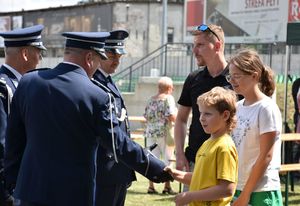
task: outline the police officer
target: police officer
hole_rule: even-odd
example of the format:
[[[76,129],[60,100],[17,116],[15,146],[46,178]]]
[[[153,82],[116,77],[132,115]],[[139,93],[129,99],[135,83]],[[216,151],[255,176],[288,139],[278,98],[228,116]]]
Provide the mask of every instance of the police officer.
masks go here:
[[[124,205],[127,189],[131,184],[132,181],[136,180],[135,174],[133,170],[120,162],[116,163],[112,153],[102,148],[98,149],[97,160],[98,164],[97,165],[96,194],[96,206],[106,205],[115,206],[122,206]],[[100,67],[94,74],[93,78],[107,87],[114,97],[116,104],[116,109],[120,127],[125,134],[130,137],[127,113],[124,101],[118,89],[112,80],[110,75],[114,73],[119,65],[121,56],[126,53],[125,48],[125,40],[129,35],[127,31],[123,30],[110,31],[110,36],[105,41],[105,45],[104,47],[108,60],[100,60]]]
[[[67,32],[62,35],[66,37],[66,43],[63,62],[52,69],[46,70],[37,70],[24,75],[15,93],[12,103],[12,107],[8,122],[5,156],[5,163],[6,179],[9,185],[16,183],[14,195],[21,200],[21,206],[54,206],[64,206],[68,205],[77,206],[92,206],[94,202],[94,187],[96,167],[96,151],[99,144],[113,154],[116,162],[122,162],[148,178],[157,182],[166,181],[173,178],[164,170],[165,164],[160,161],[127,137],[120,127],[116,114],[115,100],[112,94],[99,82],[93,83],[90,79],[100,65],[100,59],[107,58],[104,51],[104,41],[110,34],[106,32]]]
[[[1,97],[0,106],[0,175],[1,182],[0,185],[0,205],[4,205],[4,201],[7,200],[6,202],[11,202],[8,193],[4,190],[3,167],[3,155],[5,134],[7,123],[7,116],[10,111],[10,105],[13,94],[14,93],[23,74],[30,70],[35,69],[41,58],[41,51],[46,49],[43,45],[41,38],[41,33],[44,27],[41,25],[36,25],[34,26],[25,28],[1,33],[0,34],[4,39],[5,51],[5,63],[1,66],[0,71],[0,99]]]

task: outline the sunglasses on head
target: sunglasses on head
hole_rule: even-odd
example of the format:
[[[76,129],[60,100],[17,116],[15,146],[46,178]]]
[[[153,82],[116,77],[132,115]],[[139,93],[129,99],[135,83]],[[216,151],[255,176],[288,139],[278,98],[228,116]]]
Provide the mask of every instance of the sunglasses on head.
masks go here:
[[[216,33],[212,30],[209,28],[210,27],[204,24],[203,24],[199,26],[198,25],[197,30],[204,32],[207,31],[211,32],[220,42],[220,39]]]

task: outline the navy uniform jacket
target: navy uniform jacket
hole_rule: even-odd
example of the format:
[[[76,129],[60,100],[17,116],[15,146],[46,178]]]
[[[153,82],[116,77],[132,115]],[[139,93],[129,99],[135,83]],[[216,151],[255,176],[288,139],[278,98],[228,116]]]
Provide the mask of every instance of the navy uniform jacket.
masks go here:
[[[11,91],[11,95],[12,94],[15,92],[16,88],[13,82],[15,81],[18,82],[18,80],[16,76],[9,70],[8,70],[3,64],[0,69],[0,97],[1,101],[0,106],[0,139],[1,143],[4,139],[5,137],[6,124],[7,120],[7,115],[9,103],[10,102],[9,98],[9,92],[7,87],[9,87]]]
[[[112,154],[111,151],[106,150],[103,148],[99,148],[97,156],[97,177],[96,179],[97,185],[109,185],[122,183],[123,184],[129,183],[132,181],[136,180],[135,174],[133,170],[129,168],[125,165],[121,163],[116,163]],[[94,74],[93,78],[104,85],[109,88],[111,92],[114,96],[116,101],[117,111],[119,117],[122,109],[122,108],[126,109],[123,98],[117,88],[112,85],[107,85],[107,79],[98,69]],[[128,125],[128,120],[126,117],[125,121],[119,121],[119,125],[123,132],[127,134],[128,138],[130,137]]]
[[[15,81],[18,82],[18,80],[14,74],[3,65],[2,65],[0,69],[0,203],[6,198],[8,194],[4,192],[3,166],[4,150],[4,141],[6,134],[7,120],[8,112],[12,96],[16,89],[16,88],[13,82]]]
[[[5,161],[5,167],[6,181],[10,184],[17,182],[14,194],[17,199],[48,205],[63,206],[69,205],[76,206],[93,206],[96,152],[98,143],[103,147],[108,149],[112,147],[109,95],[90,81],[86,73],[82,68],[66,63],[61,63],[53,69],[41,71],[35,71],[24,75],[21,80],[13,98],[11,112],[9,118],[6,142]],[[116,152],[118,159],[151,180],[160,178],[164,167],[164,163],[150,155],[137,144],[130,140],[119,127],[119,123],[113,114],[112,121]]]

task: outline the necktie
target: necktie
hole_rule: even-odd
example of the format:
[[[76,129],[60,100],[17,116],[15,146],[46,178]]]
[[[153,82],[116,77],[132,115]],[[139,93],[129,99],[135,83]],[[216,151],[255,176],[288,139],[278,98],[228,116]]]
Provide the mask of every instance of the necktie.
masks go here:
[[[113,83],[111,76],[109,75],[107,78],[107,80],[108,82]]]
[[[116,89],[116,87],[112,80],[111,76],[109,75],[107,78],[107,85],[111,90],[115,91]]]

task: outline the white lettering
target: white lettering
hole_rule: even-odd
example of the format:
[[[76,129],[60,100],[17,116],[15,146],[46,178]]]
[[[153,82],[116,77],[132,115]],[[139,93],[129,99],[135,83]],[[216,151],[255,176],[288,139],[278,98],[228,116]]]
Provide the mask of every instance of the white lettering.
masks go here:
[[[271,7],[278,6],[279,4],[279,0],[245,0],[245,9],[257,8],[266,7]]]
[[[296,1],[293,1],[291,7],[292,7],[291,10],[291,14],[292,16],[296,16],[297,18],[299,10],[299,6],[298,1],[294,2]]]

